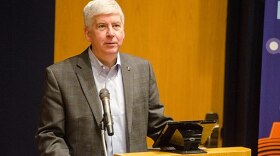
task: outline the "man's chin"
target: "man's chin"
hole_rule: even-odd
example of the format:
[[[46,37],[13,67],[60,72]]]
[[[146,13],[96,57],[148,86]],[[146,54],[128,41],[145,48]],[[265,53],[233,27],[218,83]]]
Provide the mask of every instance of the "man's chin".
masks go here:
[[[118,52],[118,50],[108,50],[106,51],[105,51],[108,55],[113,54],[117,54]]]
[[[104,50],[105,52],[109,54],[113,54],[118,53],[119,49],[120,48],[115,47],[113,48],[108,48]]]

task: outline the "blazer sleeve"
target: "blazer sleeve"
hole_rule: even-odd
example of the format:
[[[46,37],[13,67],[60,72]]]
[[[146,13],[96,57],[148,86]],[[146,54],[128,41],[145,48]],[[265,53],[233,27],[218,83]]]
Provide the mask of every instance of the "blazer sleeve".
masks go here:
[[[172,118],[168,117],[164,115],[164,107],[161,103],[160,101],[159,94],[155,77],[153,70],[150,64],[151,63],[147,63],[149,64],[149,101],[148,124],[148,136],[154,140],[157,138],[160,132],[165,125],[168,121],[172,121]]]
[[[37,132],[35,137],[37,142],[40,155],[49,156],[66,156],[70,155],[68,147],[64,139],[65,131],[65,124],[64,107],[62,98],[58,83],[53,72],[52,72],[51,68],[47,68],[46,73],[46,77],[44,85],[42,102],[40,110],[39,119],[39,123]]]

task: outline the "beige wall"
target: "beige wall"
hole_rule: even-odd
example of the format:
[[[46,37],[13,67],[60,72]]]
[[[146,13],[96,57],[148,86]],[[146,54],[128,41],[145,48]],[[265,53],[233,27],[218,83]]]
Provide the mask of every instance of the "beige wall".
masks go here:
[[[142,57],[147,59],[152,63],[156,76],[162,102],[165,104],[167,115],[171,116],[176,120],[197,120],[204,119],[206,112],[218,112],[220,119],[220,125],[222,122],[224,75],[225,53],[225,40],[227,0],[117,0],[123,9],[125,16],[125,27],[126,37],[121,51]],[[79,53],[89,45],[84,38],[83,29],[82,8],[89,0],[70,1],[68,0],[58,0],[56,4],[55,46],[55,60],[56,62]]]

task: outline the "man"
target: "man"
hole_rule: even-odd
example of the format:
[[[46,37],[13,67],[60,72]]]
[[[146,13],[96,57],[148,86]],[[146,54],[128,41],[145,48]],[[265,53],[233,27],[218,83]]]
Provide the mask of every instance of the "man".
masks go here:
[[[113,0],[95,0],[90,2],[84,7],[85,34],[86,38],[91,44],[85,51],[78,55],[51,66],[46,69],[46,77],[38,130],[36,136],[40,155],[55,155],[59,156],[70,155],[76,156],[101,155],[105,152],[102,149],[101,131],[99,125],[102,120],[103,114],[102,104],[99,95],[99,91],[105,87],[110,93],[110,101],[113,123],[114,135],[110,136],[106,135],[106,143],[108,155],[112,155],[116,153],[147,151],[146,136],[156,139],[163,126],[172,119],[163,115],[163,107],[160,103],[157,87],[153,71],[150,64],[145,60],[125,54],[119,53],[119,49],[122,44],[125,35],[124,30],[124,18],[123,13],[119,5]]]

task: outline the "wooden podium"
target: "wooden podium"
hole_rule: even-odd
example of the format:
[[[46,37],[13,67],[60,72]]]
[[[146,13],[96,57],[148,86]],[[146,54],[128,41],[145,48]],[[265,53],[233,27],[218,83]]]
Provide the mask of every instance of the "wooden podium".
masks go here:
[[[204,150],[208,152],[207,153],[191,154],[181,154],[169,152],[158,151],[154,150],[145,152],[132,153],[120,154],[116,154],[113,156],[177,156],[181,155],[188,156],[251,156],[251,149],[242,147],[227,147],[223,148],[209,148]]]

